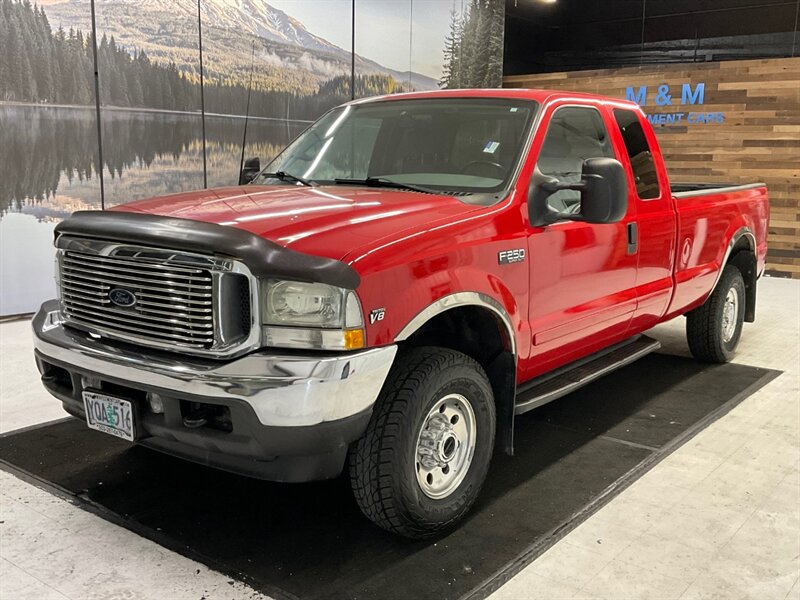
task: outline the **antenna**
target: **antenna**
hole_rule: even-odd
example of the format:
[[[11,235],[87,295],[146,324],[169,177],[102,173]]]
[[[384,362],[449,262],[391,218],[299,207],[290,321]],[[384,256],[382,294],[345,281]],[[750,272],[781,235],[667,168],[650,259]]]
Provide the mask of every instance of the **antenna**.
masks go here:
[[[98,54],[97,49],[98,45],[95,12],[95,1],[91,0],[92,49],[94,82],[95,100],[97,130],[98,148],[98,165],[97,174],[99,178],[101,205],[101,210],[105,210],[104,177],[103,172],[104,168],[102,144],[102,130],[100,98],[99,72],[98,63]]]
[[[239,171],[237,179],[241,185],[241,174],[244,166],[247,129],[249,117],[249,111],[253,79],[254,67],[255,40],[252,41],[251,68],[248,87],[246,106],[244,129],[243,134],[241,152]]]
[[[207,160],[206,137],[205,100],[204,102],[204,77],[203,58],[202,35],[202,30],[201,7],[200,0],[197,1],[198,14],[198,31],[199,53],[200,79],[201,116],[202,122],[202,138],[203,160],[203,184],[204,188],[208,188],[207,175]]]
[[[351,100],[355,100],[356,96],[355,86],[356,84],[356,75],[355,71],[356,67],[356,0],[352,0],[351,11],[351,87]]]

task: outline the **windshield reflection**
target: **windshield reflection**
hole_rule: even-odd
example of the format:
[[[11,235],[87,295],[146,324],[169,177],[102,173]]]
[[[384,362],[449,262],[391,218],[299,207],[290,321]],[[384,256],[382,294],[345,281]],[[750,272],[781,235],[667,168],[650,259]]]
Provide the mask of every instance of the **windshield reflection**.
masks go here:
[[[280,172],[321,184],[331,184],[368,185],[376,187],[416,187],[424,191],[461,194],[490,194],[507,189],[516,171],[537,106],[533,101],[502,98],[449,98],[387,99],[343,106],[329,112],[302,134],[265,168],[255,183],[277,182],[267,174]]]

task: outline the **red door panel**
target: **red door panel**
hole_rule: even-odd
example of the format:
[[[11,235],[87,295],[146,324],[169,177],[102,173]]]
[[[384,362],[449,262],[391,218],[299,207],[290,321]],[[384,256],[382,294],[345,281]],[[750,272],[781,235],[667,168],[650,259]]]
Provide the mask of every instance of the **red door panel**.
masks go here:
[[[665,171],[655,166],[662,164],[663,159],[651,128],[644,123],[644,115],[639,111],[612,107],[608,115],[613,121],[612,136],[615,140],[615,146],[622,150],[620,159],[628,174],[629,202],[636,204],[637,245],[638,263],[636,281],[637,308],[631,324],[631,334],[642,331],[655,325],[666,312],[673,293],[673,269],[675,257],[676,217],[671,194]]]
[[[628,253],[627,225],[636,219],[636,203],[629,203],[628,212],[620,223],[598,225],[572,221],[563,221],[544,227],[530,228],[528,241],[531,289],[529,311],[532,344],[530,357],[519,364],[523,379],[529,379],[601,349],[626,336],[637,305],[636,286],[637,255]],[[560,166],[558,151],[575,153],[576,142],[566,137],[558,143],[554,157],[547,156],[547,146],[543,143],[547,132],[539,131],[533,150],[539,149],[538,164],[554,165],[554,171]],[[600,111],[605,128],[610,131],[611,125],[603,107],[588,105]],[[550,122],[558,107],[552,105],[543,116],[543,123]],[[610,140],[612,155],[619,160],[619,151],[612,136]],[[574,172],[576,167],[567,165]],[[585,158],[585,152],[577,158]]]

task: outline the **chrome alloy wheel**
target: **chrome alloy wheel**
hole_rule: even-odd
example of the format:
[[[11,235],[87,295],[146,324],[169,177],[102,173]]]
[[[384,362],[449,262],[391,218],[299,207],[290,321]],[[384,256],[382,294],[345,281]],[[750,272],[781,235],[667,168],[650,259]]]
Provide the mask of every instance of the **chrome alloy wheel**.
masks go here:
[[[461,394],[448,394],[435,403],[426,417],[417,440],[415,466],[418,484],[425,495],[433,499],[445,498],[458,488],[468,472],[474,454],[477,438],[477,424],[475,414],[469,401]]]
[[[730,342],[734,335],[737,327],[739,307],[739,296],[738,291],[735,287],[731,287],[728,292],[723,306],[722,315],[722,338],[724,343]]]

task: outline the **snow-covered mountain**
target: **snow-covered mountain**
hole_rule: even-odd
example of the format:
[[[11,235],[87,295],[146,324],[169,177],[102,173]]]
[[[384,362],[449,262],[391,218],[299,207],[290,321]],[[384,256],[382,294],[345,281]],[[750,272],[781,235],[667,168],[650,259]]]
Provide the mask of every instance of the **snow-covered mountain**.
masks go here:
[[[262,0],[205,0],[200,4],[206,22],[242,32],[248,32],[263,38],[294,45],[313,50],[332,51],[341,51],[342,49],[308,31],[302,23],[270,5]],[[184,9],[196,10],[196,3],[192,0],[177,0],[174,4],[181,4]],[[137,2],[137,0],[113,0],[119,2]],[[153,2],[161,2],[164,0],[147,0]]]
[[[309,31],[300,21],[262,0],[202,0],[200,4],[207,61],[206,65],[212,78],[241,79],[249,71],[250,41],[254,35],[261,40],[257,58],[261,74],[278,85],[283,78],[285,84],[299,91],[307,90],[309,85],[349,71],[350,52]],[[113,35],[118,43],[130,48],[144,49],[152,59],[173,61],[183,70],[196,71],[197,23],[197,0],[103,0],[96,4],[98,34]],[[89,30],[90,0],[42,0],[42,4],[54,29],[59,27]],[[434,79],[414,72],[398,72],[359,55],[356,61],[357,72],[364,74],[388,74],[401,83],[411,83],[416,89],[434,89],[438,85]]]
[[[261,0],[202,0],[200,4],[203,21],[207,25],[224,27],[238,31],[254,34],[269,40],[292,44],[306,48],[324,50],[338,50],[339,48],[308,31],[299,21]],[[122,11],[129,14],[134,11],[145,18],[152,15],[171,14],[176,18],[187,16],[197,16],[197,0],[103,0],[98,2],[96,8],[99,20],[105,15]],[[89,9],[89,0],[40,0],[39,4],[45,7],[47,14],[55,16],[57,21],[62,17],[69,16],[73,19],[81,14],[81,8]],[[84,20],[89,19],[89,12],[84,12]]]

